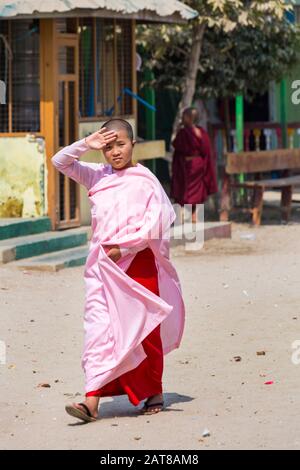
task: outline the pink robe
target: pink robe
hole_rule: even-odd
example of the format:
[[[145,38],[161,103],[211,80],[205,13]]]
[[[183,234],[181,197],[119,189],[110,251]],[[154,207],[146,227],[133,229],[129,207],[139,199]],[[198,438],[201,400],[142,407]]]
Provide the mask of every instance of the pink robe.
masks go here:
[[[135,166],[116,171],[108,164],[97,164],[81,162],[77,159],[88,149],[83,139],[63,149],[52,157],[52,163],[61,172],[87,188],[91,205],[92,227],[92,236],[84,272],[86,291],[84,317],[84,328],[85,334],[82,364],[85,375],[85,389],[86,393],[100,388],[126,372],[135,368],[147,357],[141,343],[159,324],[163,349],[163,353],[166,354],[179,347],[183,333],[185,318],[185,308],[179,279],[176,271],[169,258],[170,227],[176,216],[170,201],[160,183],[150,170],[139,163]],[[158,275],[160,297],[128,276],[126,272],[137,251],[144,249],[148,245],[154,253]],[[122,256],[116,264],[105,254],[108,250],[105,245],[118,244],[122,250]]]

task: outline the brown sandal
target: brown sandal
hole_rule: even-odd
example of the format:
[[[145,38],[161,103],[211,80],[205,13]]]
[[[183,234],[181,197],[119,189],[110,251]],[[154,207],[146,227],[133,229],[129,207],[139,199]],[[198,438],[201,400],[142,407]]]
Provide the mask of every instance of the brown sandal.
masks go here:
[[[72,405],[66,405],[65,408],[66,412],[70,415],[74,417],[78,418],[86,422],[93,422],[97,420],[97,419],[92,416],[90,411],[88,407],[83,403],[78,403],[78,405],[82,406],[85,410],[85,412],[76,407]]]

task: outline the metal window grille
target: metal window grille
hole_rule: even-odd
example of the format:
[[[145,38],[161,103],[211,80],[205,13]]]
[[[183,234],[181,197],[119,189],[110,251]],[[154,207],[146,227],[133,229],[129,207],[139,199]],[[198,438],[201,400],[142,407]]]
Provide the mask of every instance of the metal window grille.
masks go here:
[[[132,89],[132,27],[130,21],[122,20],[117,20],[116,25],[117,60],[118,93],[118,97],[126,87]],[[120,115],[132,114],[132,97],[127,94],[122,94],[122,98],[119,102],[118,111]]]
[[[59,33],[77,33],[77,19],[75,18],[56,18],[55,23],[56,31]]]
[[[7,96],[7,105],[1,105],[0,118],[0,132],[38,132],[40,129],[40,87],[39,58],[39,37],[38,22],[35,20],[18,20],[12,21],[0,20],[1,47],[0,45],[0,76],[6,76]]]
[[[94,57],[93,30],[93,18],[83,18],[79,20],[79,94],[79,103],[80,115],[83,117],[92,116],[95,114],[94,109]]]
[[[8,100],[8,84],[9,78],[10,56],[10,46],[8,42],[9,33],[8,32],[8,21],[0,21],[0,80],[5,83],[5,104],[0,104],[0,132],[9,132],[9,123]]]
[[[114,107],[112,114],[117,115],[132,114],[132,99],[129,95],[123,94],[124,87],[132,89],[132,22],[129,20],[119,20],[96,18],[83,18],[79,20],[79,43],[80,57],[79,61],[80,75],[79,93],[80,113],[81,117],[104,116]],[[118,102],[117,99],[121,94],[121,98]]]

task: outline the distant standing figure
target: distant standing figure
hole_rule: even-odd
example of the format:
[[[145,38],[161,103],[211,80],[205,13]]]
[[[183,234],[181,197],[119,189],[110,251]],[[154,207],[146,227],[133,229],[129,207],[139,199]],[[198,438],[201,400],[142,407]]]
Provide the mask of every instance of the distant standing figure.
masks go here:
[[[174,150],[172,165],[171,194],[170,195],[174,200],[182,206],[185,204],[192,204],[192,222],[196,223],[197,219],[196,204],[200,204],[205,202],[209,195],[216,193],[218,189],[215,169],[213,164],[211,148],[209,136],[205,129],[197,124],[199,117],[198,109],[194,107],[189,107],[184,110],[182,117],[182,122],[183,126],[178,132],[172,143]]]

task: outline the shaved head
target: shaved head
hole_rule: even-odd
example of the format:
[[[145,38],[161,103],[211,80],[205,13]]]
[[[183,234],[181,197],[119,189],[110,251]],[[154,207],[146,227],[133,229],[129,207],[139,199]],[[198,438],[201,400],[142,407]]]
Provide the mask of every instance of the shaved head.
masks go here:
[[[119,118],[113,118],[105,122],[101,127],[101,128],[106,127],[107,131],[113,130],[117,131],[124,130],[126,131],[128,138],[132,141],[134,137],[133,135],[133,131],[132,127],[126,120]]]
[[[183,112],[183,116],[185,116],[189,118],[193,123],[197,123],[199,119],[199,113],[197,108],[195,107],[187,107]]]

